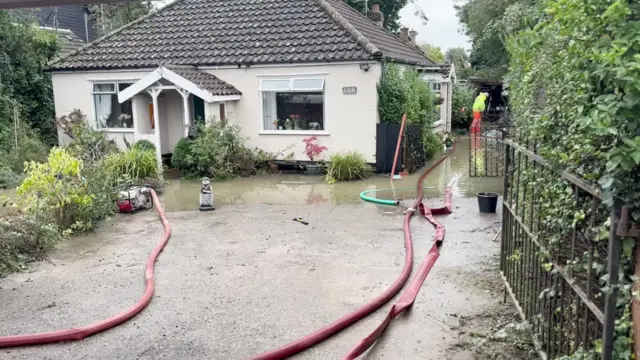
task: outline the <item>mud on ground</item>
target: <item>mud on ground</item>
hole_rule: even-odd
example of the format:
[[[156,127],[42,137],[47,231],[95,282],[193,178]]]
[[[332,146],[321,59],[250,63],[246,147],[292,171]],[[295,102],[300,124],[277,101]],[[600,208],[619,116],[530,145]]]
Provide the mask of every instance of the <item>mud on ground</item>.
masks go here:
[[[182,212],[168,214],[174,236],[156,264],[156,294],[149,307],[128,323],[79,342],[0,350],[2,359],[240,359],[276,347],[310,332],[357,308],[384,290],[394,281],[403,265],[402,211],[370,204],[353,205],[260,205],[224,206],[212,213]],[[454,198],[455,214],[439,217],[448,230],[442,254],[426,281],[412,309],[396,319],[382,339],[363,359],[528,359],[514,341],[497,341],[503,323],[514,321],[512,307],[503,303],[495,265],[500,243],[493,240],[500,225],[500,215],[479,215],[475,198]],[[143,268],[148,254],[159,238],[162,230],[155,214],[150,212],[129,216],[120,216],[103,226],[95,233],[71,239],[50,255],[50,261],[34,265],[30,271],[0,279],[0,335],[43,331],[86,325],[112,315],[133,304],[143,292]],[[376,327],[389,311],[389,305],[322,344],[299,355],[295,359],[340,359],[353,345]],[[421,218],[412,221],[416,270],[432,243],[433,227]],[[291,220],[300,216],[311,224],[307,226]],[[428,202],[438,206],[440,198]]]

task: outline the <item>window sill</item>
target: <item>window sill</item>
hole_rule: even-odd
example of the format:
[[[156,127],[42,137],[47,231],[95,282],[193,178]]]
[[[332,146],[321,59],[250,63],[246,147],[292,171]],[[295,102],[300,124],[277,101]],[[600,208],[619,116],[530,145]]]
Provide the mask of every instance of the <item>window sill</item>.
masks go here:
[[[326,131],[318,131],[296,130],[264,130],[259,132],[259,135],[296,135],[301,136],[299,135],[306,136],[328,136],[331,134]]]
[[[131,128],[106,128],[104,129],[100,129],[98,130],[104,132],[109,133],[133,133],[135,129]]]

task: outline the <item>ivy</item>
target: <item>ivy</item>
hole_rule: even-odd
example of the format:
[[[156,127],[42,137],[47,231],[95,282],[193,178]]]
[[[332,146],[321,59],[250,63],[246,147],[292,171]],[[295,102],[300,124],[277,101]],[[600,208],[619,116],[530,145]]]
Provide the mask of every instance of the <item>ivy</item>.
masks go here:
[[[603,219],[616,201],[631,205],[633,222],[640,223],[640,93],[640,3],[620,0],[543,0],[522,21],[532,25],[506,40],[510,58],[509,71],[506,78],[509,88],[510,106],[516,122],[518,141],[535,146],[539,154],[556,166],[570,171],[602,191],[603,205],[595,211],[575,199],[566,182],[558,177],[547,176],[537,199],[540,203],[541,228],[551,252],[561,249],[565,238],[574,228],[589,229],[595,254],[604,258],[610,224]],[[633,242],[624,238],[621,257],[614,359],[631,359],[630,316],[631,291],[633,268]],[[593,264],[596,275],[600,275],[601,290],[593,295],[598,302],[610,289],[605,286],[608,276],[602,261]],[[578,251],[575,257],[564,259],[572,271],[584,271],[587,266],[586,252]],[[566,359],[577,359],[590,351],[602,352],[602,344],[596,341],[590,349],[580,349]],[[521,181],[538,181],[539,171],[522,175]]]

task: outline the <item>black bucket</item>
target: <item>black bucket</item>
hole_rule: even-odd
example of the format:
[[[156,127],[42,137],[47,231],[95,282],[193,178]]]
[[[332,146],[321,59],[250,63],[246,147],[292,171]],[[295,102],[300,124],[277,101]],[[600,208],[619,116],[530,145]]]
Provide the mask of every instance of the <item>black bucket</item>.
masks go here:
[[[478,200],[479,210],[482,213],[496,213],[498,199],[500,195],[497,193],[478,193],[477,196]]]

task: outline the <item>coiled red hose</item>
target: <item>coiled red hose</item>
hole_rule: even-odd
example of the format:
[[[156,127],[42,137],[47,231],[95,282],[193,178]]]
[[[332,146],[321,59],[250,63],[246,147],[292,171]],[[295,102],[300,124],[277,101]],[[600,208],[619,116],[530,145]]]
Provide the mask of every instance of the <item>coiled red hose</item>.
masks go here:
[[[370,314],[385,304],[395,295],[400,291],[407,281],[412,271],[413,263],[413,249],[411,232],[410,227],[410,221],[413,215],[414,211],[407,211],[404,218],[403,227],[406,253],[405,258],[405,264],[399,276],[392,285],[381,294],[360,308],[353,312],[345,315],[337,320],[314,332],[291,342],[279,348],[251,357],[250,360],[278,360],[285,359],[312,347],[325,340]],[[454,151],[449,151],[443,156],[426,169],[419,179],[417,185],[417,198],[410,208],[415,209],[422,204],[423,194],[423,184],[424,180],[428,174],[450,155]]]
[[[20,335],[6,336],[0,337],[0,348],[46,344],[67,341],[77,341],[117,326],[131,319],[143,310],[151,301],[154,291],[154,265],[159,255],[167,244],[171,234],[171,229],[154,189],[150,189],[150,193],[152,197],[154,206],[160,217],[164,230],[161,240],[155,247],[148,258],[145,271],[145,291],[142,297],[131,307],[111,317],[93,324],[78,328],[74,328],[40,333]]]

